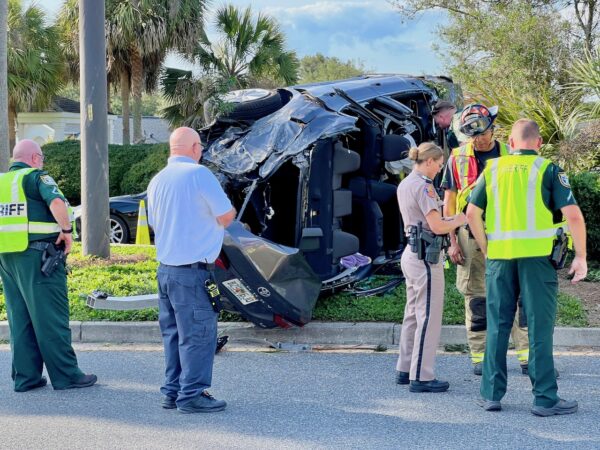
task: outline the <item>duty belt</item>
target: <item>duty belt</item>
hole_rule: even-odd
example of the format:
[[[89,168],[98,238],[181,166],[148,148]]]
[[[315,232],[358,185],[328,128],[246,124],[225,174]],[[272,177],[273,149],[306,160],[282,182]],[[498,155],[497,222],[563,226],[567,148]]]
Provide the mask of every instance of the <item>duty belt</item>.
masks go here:
[[[208,271],[212,271],[216,268],[214,263],[196,262],[195,263],[179,265],[172,265],[161,263],[162,265],[166,267],[183,268],[196,269],[200,269]]]

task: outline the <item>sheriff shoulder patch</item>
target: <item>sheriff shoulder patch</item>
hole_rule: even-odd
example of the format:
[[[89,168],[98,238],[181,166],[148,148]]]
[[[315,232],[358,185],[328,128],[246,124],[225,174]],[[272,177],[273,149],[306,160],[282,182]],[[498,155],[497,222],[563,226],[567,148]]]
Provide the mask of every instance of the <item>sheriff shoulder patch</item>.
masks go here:
[[[41,174],[40,179],[44,184],[51,186],[56,186],[57,184],[50,175],[42,175]]]
[[[426,194],[431,198],[437,198],[437,196],[434,188],[432,184],[428,183],[426,184],[425,190]]]
[[[558,179],[561,184],[562,185],[567,188],[571,188],[567,174],[563,172],[559,172],[561,173],[558,173]]]

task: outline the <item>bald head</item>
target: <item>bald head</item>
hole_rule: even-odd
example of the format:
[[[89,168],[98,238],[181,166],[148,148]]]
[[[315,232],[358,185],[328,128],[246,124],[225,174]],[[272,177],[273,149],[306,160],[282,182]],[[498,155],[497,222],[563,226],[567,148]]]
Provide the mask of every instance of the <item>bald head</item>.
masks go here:
[[[538,150],[542,144],[542,139],[540,135],[540,130],[538,125],[535,121],[528,119],[520,119],[513,125],[509,141],[510,144],[513,149],[529,149]]]
[[[38,143],[32,140],[25,139],[18,142],[13,149],[13,160],[16,162],[21,162],[27,164],[32,167],[40,168],[43,164],[43,153]]]
[[[199,134],[194,129],[187,127],[181,127],[174,130],[170,137],[169,143],[171,156],[186,156],[198,161],[199,161],[202,149],[201,147]]]

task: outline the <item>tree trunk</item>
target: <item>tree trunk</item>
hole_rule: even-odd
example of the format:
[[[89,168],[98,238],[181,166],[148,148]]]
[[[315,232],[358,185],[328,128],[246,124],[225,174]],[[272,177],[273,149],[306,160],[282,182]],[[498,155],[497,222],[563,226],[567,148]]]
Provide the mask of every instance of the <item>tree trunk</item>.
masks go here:
[[[142,128],[141,105],[143,71],[142,57],[137,49],[133,49],[131,53],[131,90],[133,103],[132,107],[133,119],[133,143],[136,144],[143,140]]]
[[[7,28],[8,6],[8,0],[0,0],[0,172],[6,172],[8,168],[10,156],[9,135],[8,110],[7,55]]]
[[[8,111],[8,127],[9,145],[9,149],[13,149],[16,143],[16,126],[17,112],[15,107],[9,104]],[[12,150],[9,150],[9,158],[10,158]]]
[[[129,106],[130,90],[129,74],[124,70],[121,74],[121,89],[122,111],[122,145],[128,145],[131,143],[130,134],[130,110]]]

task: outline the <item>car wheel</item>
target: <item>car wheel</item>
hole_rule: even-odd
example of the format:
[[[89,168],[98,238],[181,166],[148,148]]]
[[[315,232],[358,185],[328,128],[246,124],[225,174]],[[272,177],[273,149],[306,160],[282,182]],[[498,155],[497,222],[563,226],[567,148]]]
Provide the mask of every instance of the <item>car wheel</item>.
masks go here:
[[[245,95],[236,103],[234,109],[225,117],[236,120],[256,120],[266,116],[280,109],[283,105],[280,94],[276,91],[270,91],[258,89],[247,91],[252,91],[253,95]]]
[[[130,238],[130,234],[127,225],[123,219],[116,215],[110,214],[110,233],[109,235],[111,243],[129,243]]]

